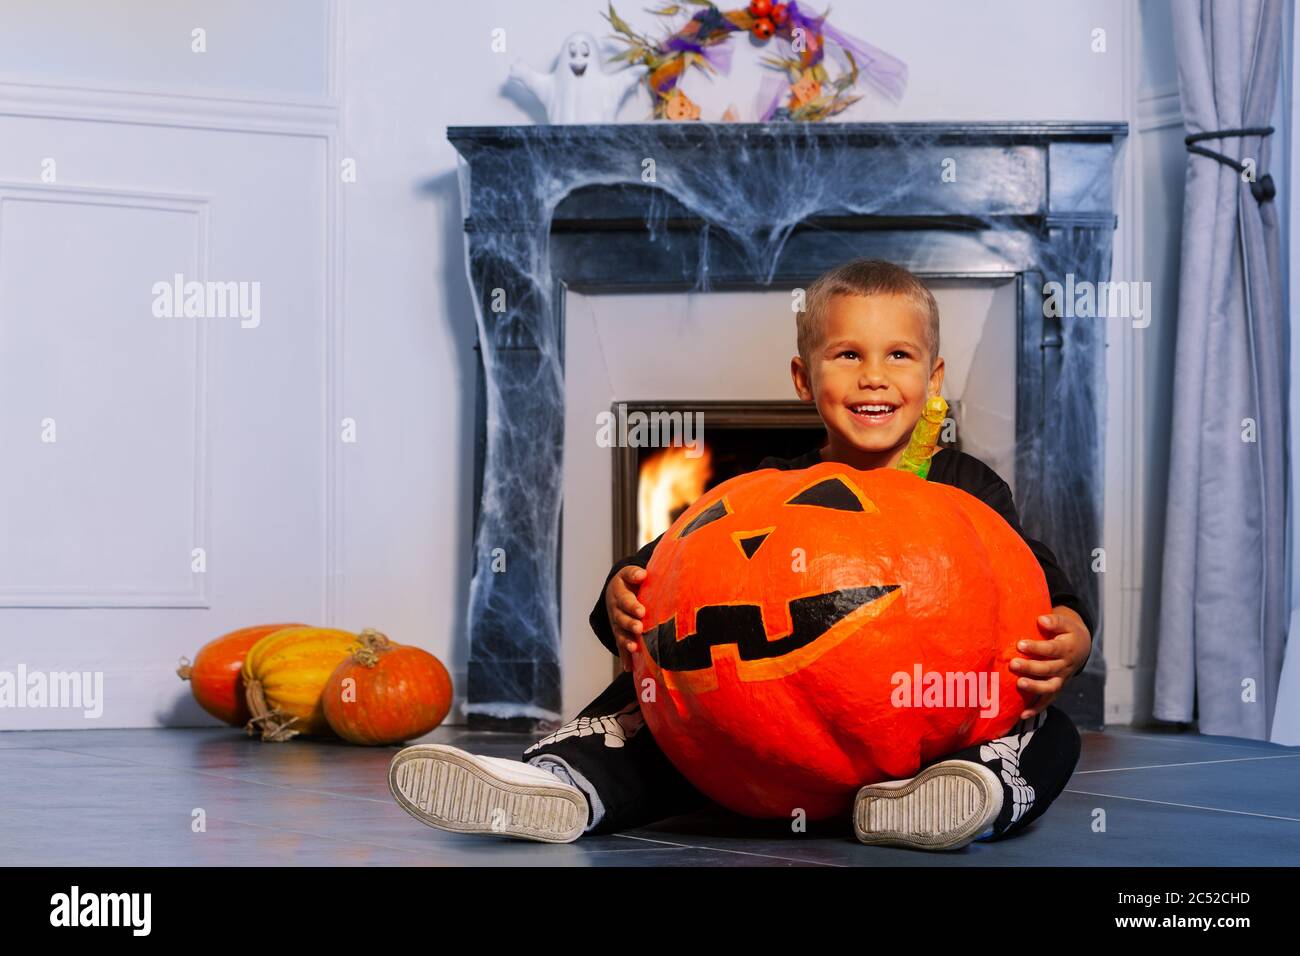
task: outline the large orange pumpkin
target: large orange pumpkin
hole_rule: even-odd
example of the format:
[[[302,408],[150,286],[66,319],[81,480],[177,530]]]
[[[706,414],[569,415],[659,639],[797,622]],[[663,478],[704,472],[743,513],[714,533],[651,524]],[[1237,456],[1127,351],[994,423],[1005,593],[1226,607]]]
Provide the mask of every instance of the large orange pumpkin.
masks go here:
[[[909,776],[930,760],[1006,733],[1027,704],[1009,667],[1018,640],[1039,638],[1036,617],[1051,610],[1042,569],[1023,540],[996,512],[966,492],[893,469],[861,471],[828,461],[800,471],[767,469],[738,476],[711,489],[678,517],[654,551],[638,596],[646,609],[642,647],[633,656],[643,715],[660,748],[695,786],[717,802],[747,816],[788,818],[801,809],[812,820],[848,812],[857,787]]]
[[[285,741],[299,734],[310,736],[334,736],[322,708],[321,695],[326,681],[340,662],[349,656],[357,634],[343,630],[303,626],[283,629],[264,636],[248,652],[242,671],[251,718],[247,726],[249,735],[259,730],[265,741]]]
[[[225,723],[235,726],[243,726],[250,718],[241,677],[241,669],[248,650],[264,636],[284,628],[303,626],[293,623],[247,627],[225,634],[205,644],[196,655],[193,663],[183,657],[177,670],[178,676],[189,682],[195,699],[204,710]]]
[[[362,631],[351,655],[338,665],[326,683],[321,697],[324,713],[332,729],[342,738],[356,744],[369,745],[390,744],[422,736],[438,726],[451,709],[452,683],[446,668],[435,656],[420,648],[396,644],[378,631],[367,629]]]

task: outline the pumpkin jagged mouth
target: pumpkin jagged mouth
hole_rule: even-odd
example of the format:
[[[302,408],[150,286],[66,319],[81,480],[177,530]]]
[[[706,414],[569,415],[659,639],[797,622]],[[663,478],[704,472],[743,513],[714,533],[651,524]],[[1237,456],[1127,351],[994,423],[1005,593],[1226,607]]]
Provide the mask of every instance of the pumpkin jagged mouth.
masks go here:
[[[783,657],[811,645],[849,615],[865,605],[872,604],[898,590],[901,585],[884,585],[841,589],[794,599],[789,602],[792,629],[788,635],[770,639],[764,626],[761,607],[755,604],[705,605],[696,611],[696,631],[678,640],[676,634],[676,617],[671,618],[645,633],[643,643],[650,657],[661,670],[668,672],[704,671],[714,664],[712,648],[734,646],[739,661],[758,661]]]

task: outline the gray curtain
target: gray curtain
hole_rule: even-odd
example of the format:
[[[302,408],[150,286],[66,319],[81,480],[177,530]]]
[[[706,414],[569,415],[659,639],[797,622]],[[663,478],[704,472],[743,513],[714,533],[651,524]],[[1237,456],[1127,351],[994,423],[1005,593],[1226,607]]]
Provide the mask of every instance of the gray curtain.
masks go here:
[[[1259,202],[1240,172],[1211,158],[1189,153],[1186,178],[1163,575],[1156,664],[1155,717],[1172,721],[1198,720],[1201,733],[1267,740],[1274,712],[1286,636],[1285,546],[1289,329],[1284,311],[1275,202]],[[1174,0],[1173,17],[1182,107],[1188,133],[1270,125],[1277,87],[1283,22],[1283,0]],[[1216,138],[1197,144],[1236,159],[1254,158],[1257,179],[1270,169],[1271,136]]]

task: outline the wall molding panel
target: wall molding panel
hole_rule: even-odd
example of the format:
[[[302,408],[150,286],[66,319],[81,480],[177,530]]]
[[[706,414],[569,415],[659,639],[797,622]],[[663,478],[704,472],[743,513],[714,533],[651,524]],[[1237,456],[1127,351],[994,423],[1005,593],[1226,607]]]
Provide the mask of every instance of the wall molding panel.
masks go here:
[[[0,182],[0,242],[4,239],[8,213],[16,203],[45,204],[82,208],[109,207],[191,216],[195,279],[205,282],[209,274],[209,197],[137,190]],[[190,588],[171,589],[143,584],[137,587],[10,587],[0,581],[0,608],[208,608],[207,574],[192,574]],[[207,395],[208,339],[206,322],[195,322],[192,397],[194,411],[190,535],[195,547],[206,547],[211,538],[209,522],[211,477],[209,472]],[[0,317],[4,310],[0,302]]]
[[[11,82],[0,82],[0,116],[73,123],[104,124],[318,140],[326,167],[321,173],[324,186],[324,241],[321,247],[322,362],[324,387],[320,402],[323,426],[322,515],[324,545],[318,572],[323,596],[319,623],[335,624],[343,579],[344,479],[339,434],[343,398],[342,311],[345,276],[340,167],[342,160],[343,23],[341,0],[327,0],[327,95],[314,100],[188,92]],[[195,218],[195,240],[200,251],[200,281],[210,276],[210,225],[222,212],[222,197],[142,190],[118,181],[74,184],[4,181],[0,183],[0,231],[4,224],[3,204],[19,200],[84,204],[105,204],[149,210],[191,213]],[[197,574],[194,586],[183,592],[147,587],[124,589],[7,588],[0,582],[0,608],[212,608],[205,574]],[[208,334],[202,321],[196,334],[197,442],[195,513],[196,540],[210,541],[207,418]]]

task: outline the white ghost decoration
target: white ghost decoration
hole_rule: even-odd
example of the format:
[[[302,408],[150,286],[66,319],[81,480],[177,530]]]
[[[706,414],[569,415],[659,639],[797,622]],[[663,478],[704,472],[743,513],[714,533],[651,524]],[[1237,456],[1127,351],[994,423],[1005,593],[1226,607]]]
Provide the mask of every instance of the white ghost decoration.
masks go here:
[[[568,37],[562,48],[554,70],[548,74],[534,70],[520,59],[511,68],[511,78],[520,82],[531,91],[544,106],[550,124],[590,123],[612,123],[625,96],[641,79],[641,71],[632,67],[613,74],[604,72],[595,38],[587,32],[577,32]]]

